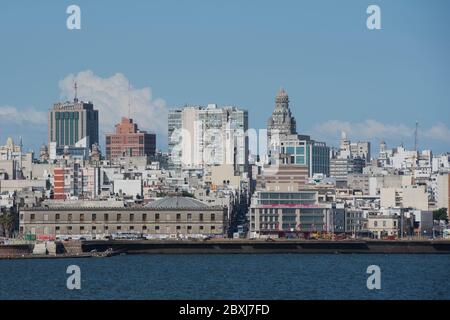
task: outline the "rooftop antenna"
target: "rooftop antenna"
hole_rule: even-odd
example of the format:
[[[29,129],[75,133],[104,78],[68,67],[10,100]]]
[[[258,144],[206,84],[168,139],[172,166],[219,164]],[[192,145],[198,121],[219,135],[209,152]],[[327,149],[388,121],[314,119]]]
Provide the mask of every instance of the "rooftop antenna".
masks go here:
[[[131,85],[129,80],[128,83],[128,99],[129,97],[128,102],[128,119],[130,119],[131,115]]]
[[[77,93],[78,85],[77,87],[77,83],[75,80],[74,85],[74,89],[75,93],[74,102],[78,102]]]
[[[419,123],[420,122],[416,121],[415,128],[415,136],[414,147],[414,151],[417,151],[418,149],[418,129]]]

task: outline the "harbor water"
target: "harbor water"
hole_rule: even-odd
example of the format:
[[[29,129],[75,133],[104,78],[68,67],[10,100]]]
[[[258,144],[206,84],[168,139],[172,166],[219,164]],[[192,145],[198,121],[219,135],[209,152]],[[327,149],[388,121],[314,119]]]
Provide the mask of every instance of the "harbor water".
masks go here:
[[[450,254],[434,255],[392,254],[388,255],[368,254],[310,254],[305,255],[295,254],[249,255],[244,254],[200,255],[124,255],[107,258],[0,260],[0,299],[216,299],[411,299],[450,299]],[[66,272],[69,265],[79,266],[81,273],[81,290],[68,290],[66,283],[69,276]],[[372,265],[380,266],[381,275],[381,289],[369,290],[367,286],[368,277],[367,268]]]

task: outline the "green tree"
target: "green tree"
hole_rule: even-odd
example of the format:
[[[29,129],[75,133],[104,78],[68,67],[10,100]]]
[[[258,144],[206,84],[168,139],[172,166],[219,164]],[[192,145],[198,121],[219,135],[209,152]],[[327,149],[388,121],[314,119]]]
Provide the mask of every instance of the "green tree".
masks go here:
[[[8,238],[9,238],[12,232],[13,227],[14,223],[14,217],[13,213],[0,213],[0,225],[3,231],[3,235]]]
[[[194,194],[190,193],[186,191],[182,191],[182,196],[184,197],[188,197],[195,198]]]
[[[447,208],[440,208],[440,209],[433,211],[433,219],[436,220],[448,220],[447,212]]]

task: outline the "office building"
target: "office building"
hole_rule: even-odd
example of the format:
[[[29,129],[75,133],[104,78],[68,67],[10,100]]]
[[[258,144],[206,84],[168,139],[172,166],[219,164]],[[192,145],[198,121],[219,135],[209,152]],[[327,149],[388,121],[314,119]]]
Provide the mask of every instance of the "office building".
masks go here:
[[[131,157],[136,156],[154,156],[156,149],[156,135],[139,130],[138,125],[131,119],[123,117],[120,123],[116,124],[115,129],[115,133],[110,133],[106,134],[106,158],[109,160],[127,156]]]
[[[65,102],[55,103],[48,113],[48,134],[49,146],[52,142],[56,142],[56,147],[63,146],[73,146],[81,139],[86,138],[88,147],[99,143],[99,114],[98,110],[95,110],[92,102],[88,102],[86,103],[75,98],[73,102]]]

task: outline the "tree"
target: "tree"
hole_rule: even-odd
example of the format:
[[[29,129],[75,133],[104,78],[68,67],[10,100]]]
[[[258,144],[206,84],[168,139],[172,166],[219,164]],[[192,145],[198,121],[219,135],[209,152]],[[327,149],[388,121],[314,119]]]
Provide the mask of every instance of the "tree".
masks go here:
[[[14,222],[14,217],[13,213],[3,213],[1,214],[0,215],[0,225],[3,231],[3,235],[8,238],[9,238],[13,228]]]
[[[190,193],[186,191],[182,191],[182,196],[184,197],[188,197],[195,198],[194,194]]]
[[[448,221],[447,208],[440,208],[440,209],[433,211],[433,219],[436,220],[444,220]]]

